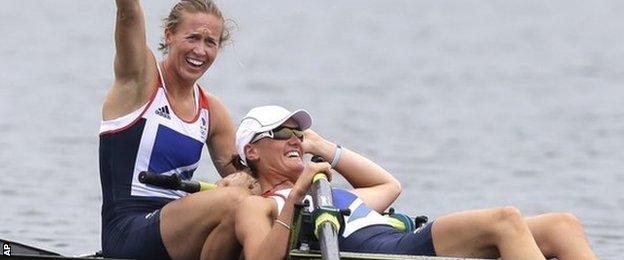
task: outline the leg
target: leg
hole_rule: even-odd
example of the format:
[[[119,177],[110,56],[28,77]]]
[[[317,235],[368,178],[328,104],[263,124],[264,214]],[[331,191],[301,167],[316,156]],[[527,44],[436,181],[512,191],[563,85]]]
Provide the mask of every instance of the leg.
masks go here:
[[[210,191],[195,193],[167,204],[161,211],[160,224],[162,240],[170,256],[174,259],[226,259],[236,259],[240,253],[240,247],[234,234],[234,216],[236,208],[245,197],[249,196],[249,192],[241,188],[227,187]]]
[[[432,237],[437,256],[452,256],[494,258],[500,256],[504,259],[544,259],[526,224],[517,209],[512,207],[505,207],[493,209],[478,210],[455,213],[436,219],[432,227]]]
[[[598,259],[590,247],[579,220],[574,215],[565,213],[551,213],[528,218],[525,219],[539,247],[543,254],[549,257],[555,257],[560,260],[573,259]]]

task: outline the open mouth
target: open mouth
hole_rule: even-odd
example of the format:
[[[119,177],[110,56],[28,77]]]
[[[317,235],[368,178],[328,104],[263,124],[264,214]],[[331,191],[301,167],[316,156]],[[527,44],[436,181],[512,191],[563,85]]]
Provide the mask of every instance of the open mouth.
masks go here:
[[[198,68],[200,68],[205,62],[201,60],[191,58],[187,57],[186,60],[187,63],[193,67]]]
[[[286,156],[289,158],[300,158],[301,156],[299,152],[300,151],[294,150],[293,150],[288,152],[287,151]]]

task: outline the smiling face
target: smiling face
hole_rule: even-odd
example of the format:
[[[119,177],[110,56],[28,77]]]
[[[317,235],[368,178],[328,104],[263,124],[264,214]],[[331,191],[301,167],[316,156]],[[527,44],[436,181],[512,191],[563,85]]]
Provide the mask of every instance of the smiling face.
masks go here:
[[[181,80],[194,82],[202,76],[211,65],[216,58],[219,47],[221,34],[223,27],[221,19],[211,14],[196,12],[198,13],[183,12],[181,21],[174,31],[167,29],[165,32],[165,37],[169,50],[166,62],[169,66]]]
[[[247,154],[247,160],[253,163],[260,176],[264,174],[268,171],[273,172],[286,177],[294,182],[300,175],[304,168],[303,159],[303,149],[301,145],[301,140],[293,135],[288,140],[280,140],[269,138],[263,138],[252,144],[249,144],[248,150],[251,152]],[[280,126],[294,129],[298,128],[297,121],[290,119]]]

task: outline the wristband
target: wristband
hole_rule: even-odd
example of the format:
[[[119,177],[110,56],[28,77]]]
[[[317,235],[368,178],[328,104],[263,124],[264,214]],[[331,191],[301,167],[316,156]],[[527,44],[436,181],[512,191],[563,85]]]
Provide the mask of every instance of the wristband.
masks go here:
[[[283,221],[278,218],[274,221],[277,223],[289,230],[291,229],[289,225]]]
[[[331,167],[334,168],[336,167],[341,157],[342,149],[342,147],[341,146],[337,144],[335,149],[333,158],[331,162]]]

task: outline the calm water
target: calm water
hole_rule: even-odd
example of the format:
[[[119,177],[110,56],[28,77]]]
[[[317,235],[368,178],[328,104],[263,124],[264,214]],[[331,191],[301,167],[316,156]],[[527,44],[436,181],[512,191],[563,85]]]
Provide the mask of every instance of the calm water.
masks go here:
[[[222,10],[237,23],[232,40],[201,83],[227,103],[236,122],[252,106],[272,103],[308,109],[315,118],[315,129],[330,139],[370,156],[396,175],[405,189],[396,207],[410,214],[426,213],[433,217],[459,210],[516,204],[527,216],[552,211],[574,212],[584,223],[592,245],[602,259],[618,259],[624,250],[624,193],[619,191],[624,184],[624,36],[624,2],[618,1],[285,1],[221,1]],[[81,254],[100,248],[100,191],[97,154],[100,105],[112,79],[114,1],[8,0],[0,7],[0,166],[0,236],[68,254]],[[150,46],[156,46],[161,34],[160,21],[167,13],[173,1],[145,1]],[[197,178],[217,180],[210,162],[206,156]]]

